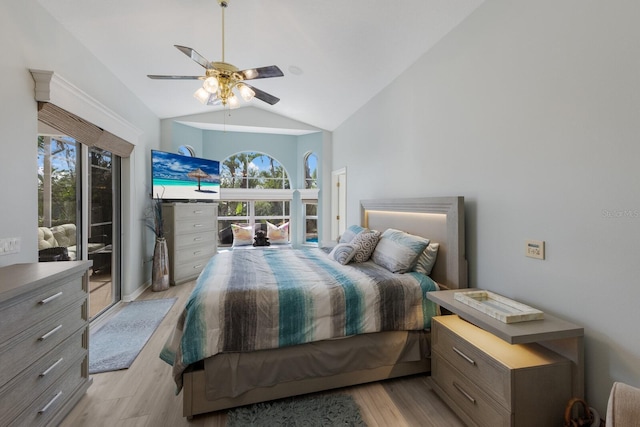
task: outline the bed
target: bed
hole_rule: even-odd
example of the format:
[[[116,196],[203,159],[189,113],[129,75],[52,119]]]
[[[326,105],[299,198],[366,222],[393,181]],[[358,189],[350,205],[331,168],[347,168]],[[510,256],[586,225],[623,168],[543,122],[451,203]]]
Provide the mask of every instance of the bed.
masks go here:
[[[462,197],[361,200],[361,226],[369,230],[389,231],[418,242],[422,237],[439,244],[436,261],[429,276],[409,270],[401,274],[392,272],[381,257],[383,245],[378,245],[377,263],[371,260],[343,265],[320,249],[280,249],[272,247],[247,251],[235,250],[214,256],[200,275],[195,288],[172,334],[162,351],[161,358],[172,365],[177,390],[183,392],[183,415],[190,418],[198,414],[264,401],[430,371],[429,326],[436,309],[426,297],[426,292],[467,287],[464,226],[464,201]]]

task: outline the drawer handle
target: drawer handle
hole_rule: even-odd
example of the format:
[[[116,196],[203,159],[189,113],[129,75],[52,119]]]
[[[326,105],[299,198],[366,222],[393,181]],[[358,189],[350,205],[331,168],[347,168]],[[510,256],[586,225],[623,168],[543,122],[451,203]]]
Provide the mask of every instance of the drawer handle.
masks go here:
[[[476,362],[472,359],[466,355],[460,350],[455,347],[452,347],[454,351],[455,352],[463,358],[470,364],[475,366],[476,364]]]
[[[48,303],[63,295],[63,292],[58,292],[58,293],[51,296],[40,301],[39,304],[43,305]]]
[[[63,361],[63,358],[61,358],[53,364],[47,369],[43,372],[39,374],[39,377],[44,377],[50,373],[53,369]]]
[[[459,386],[456,382],[453,382],[454,387],[470,401],[471,403],[475,404],[476,402],[476,400]]]
[[[197,255],[201,253],[203,251],[195,251],[194,250],[193,255]]]
[[[194,265],[193,268],[196,269],[201,268],[202,266],[202,264],[197,264],[199,265]]]
[[[201,237],[196,237],[192,240],[196,241],[200,241],[204,239]]]
[[[62,396],[62,391],[59,391],[43,408],[38,411],[38,414],[42,414],[46,412],[49,408],[50,406],[54,404],[55,401],[61,396]]]
[[[204,212],[201,210],[194,210],[193,213],[196,214],[201,214]]]
[[[203,224],[194,224],[193,226],[196,228],[203,227]]]
[[[56,332],[62,328],[62,325],[59,325],[53,329],[45,334],[39,338],[37,339],[40,341],[44,341]]]

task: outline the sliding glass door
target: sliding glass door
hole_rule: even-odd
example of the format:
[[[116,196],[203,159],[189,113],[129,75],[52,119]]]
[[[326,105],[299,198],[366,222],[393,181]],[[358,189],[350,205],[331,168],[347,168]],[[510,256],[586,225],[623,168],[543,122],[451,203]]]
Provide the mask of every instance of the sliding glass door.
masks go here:
[[[39,219],[39,261],[44,262],[54,262],[87,259],[93,262],[90,278],[89,312],[92,319],[120,300],[120,169],[120,158],[110,152],[94,147],[88,147],[67,136],[40,135],[38,139]]]
[[[90,279],[90,316],[93,318],[120,299],[120,287],[116,286],[119,281],[119,260],[117,238],[119,234],[119,215],[120,211],[119,196],[119,157],[107,151],[92,146],[89,151],[90,172],[89,177],[89,204],[88,208],[89,220],[87,250],[88,258],[93,261],[92,272]]]

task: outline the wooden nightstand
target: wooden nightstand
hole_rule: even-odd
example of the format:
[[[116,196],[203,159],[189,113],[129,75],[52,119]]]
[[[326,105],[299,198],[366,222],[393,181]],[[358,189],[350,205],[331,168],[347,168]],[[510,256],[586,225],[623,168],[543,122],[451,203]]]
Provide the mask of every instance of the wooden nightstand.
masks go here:
[[[457,315],[435,317],[433,322],[432,333],[432,383],[439,396],[452,407],[467,424],[473,426],[522,426],[561,425],[563,420],[563,410],[569,398],[584,396],[583,328],[545,313],[545,319],[509,324],[503,323],[454,299],[454,294],[463,290],[448,291],[430,292],[427,297]]]

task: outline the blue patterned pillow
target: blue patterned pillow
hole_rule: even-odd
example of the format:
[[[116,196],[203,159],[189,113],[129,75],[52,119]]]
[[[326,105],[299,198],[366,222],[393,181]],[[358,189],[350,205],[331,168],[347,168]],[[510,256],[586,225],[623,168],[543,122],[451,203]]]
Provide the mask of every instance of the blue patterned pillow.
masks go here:
[[[387,229],[382,234],[378,243],[371,257],[374,262],[394,273],[403,273],[411,271],[417,260],[427,247],[429,243],[429,239],[413,235],[399,230],[391,229]]]
[[[355,255],[356,249],[354,245],[347,243],[339,243],[334,247],[328,255],[329,258],[340,263],[340,264],[345,265],[349,263]]]
[[[365,231],[356,235],[350,243],[357,248],[354,255],[352,261],[358,263],[365,262],[369,260],[376,247],[380,238],[380,232],[376,231]]]
[[[356,235],[357,235],[367,230],[367,229],[358,225],[350,225],[340,237],[340,238],[338,243],[350,243]]]

